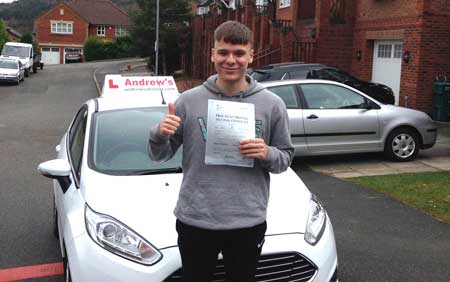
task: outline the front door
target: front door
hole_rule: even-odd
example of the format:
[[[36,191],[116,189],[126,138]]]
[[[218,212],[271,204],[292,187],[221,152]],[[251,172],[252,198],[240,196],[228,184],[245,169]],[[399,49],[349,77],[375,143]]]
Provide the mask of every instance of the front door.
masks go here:
[[[341,86],[330,84],[313,83],[301,85],[302,94],[306,103],[303,113],[303,120],[307,144],[309,151],[315,154],[352,153],[379,150],[379,140],[380,136],[378,114],[377,110],[373,109],[370,110],[363,108],[366,103],[367,98],[351,90]]]
[[[400,78],[401,78],[402,50],[402,44],[403,44],[401,40],[377,40],[374,45],[373,66],[372,77],[372,81],[386,85],[392,88],[395,96],[395,105],[399,105]]]

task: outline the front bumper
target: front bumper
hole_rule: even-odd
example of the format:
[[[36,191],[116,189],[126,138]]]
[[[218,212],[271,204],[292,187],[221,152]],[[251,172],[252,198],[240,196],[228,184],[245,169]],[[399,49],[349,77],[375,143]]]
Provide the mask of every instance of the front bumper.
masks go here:
[[[434,128],[425,128],[421,130],[422,136],[422,144],[421,148],[423,149],[427,149],[432,147],[435,145],[437,138],[437,128],[433,127]]]
[[[18,81],[18,77],[16,76],[0,76],[0,81],[7,82],[16,82]]]
[[[151,282],[172,281],[173,275],[177,275],[177,271],[181,268],[181,259],[177,247],[171,247],[160,250],[163,255],[162,260],[151,266],[145,266],[128,260],[111,253],[99,246],[91,240],[87,233],[84,233],[73,240],[66,241],[66,250],[69,260],[73,282],[96,281],[121,282],[135,281],[133,282]],[[275,235],[267,235],[263,248],[262,255],[267,255],[285,253],[298,253],[308,261],[315,269],[310,282],[314,281],[319,282],[332,280],[337,267],[337,255],[335,241],[331,222],[327,219],[326,228],[320,241],[314,247],[305,242],[302,234],[298,233]],[[271,280],[274,281],[287,281],[285,280]]]

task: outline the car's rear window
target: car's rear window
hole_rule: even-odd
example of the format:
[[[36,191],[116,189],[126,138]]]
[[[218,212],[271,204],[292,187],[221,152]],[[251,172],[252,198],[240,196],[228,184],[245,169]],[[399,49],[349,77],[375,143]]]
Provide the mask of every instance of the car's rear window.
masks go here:
[[[166,170],[181,168],[181,147],[171,160],[164,162],[156,162],[151,160],[148,153],[148,142],[150,129],[161,121],[165,114],[166,108],[134,108],[128,109],[100,112],[93,115],[93,124],[91,140],[90,157],[90,164],[92,168],[98,171],[109,174],[122,175],[132,174],[134,172],[163,172]]]

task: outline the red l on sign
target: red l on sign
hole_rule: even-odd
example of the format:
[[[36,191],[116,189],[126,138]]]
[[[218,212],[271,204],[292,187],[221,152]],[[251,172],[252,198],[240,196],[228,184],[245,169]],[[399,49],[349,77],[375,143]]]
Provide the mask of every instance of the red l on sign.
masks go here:
[[[109,79],[109,88],[114,89],[120,88],[119,87],[119,86],[114,84],[112,79]]]

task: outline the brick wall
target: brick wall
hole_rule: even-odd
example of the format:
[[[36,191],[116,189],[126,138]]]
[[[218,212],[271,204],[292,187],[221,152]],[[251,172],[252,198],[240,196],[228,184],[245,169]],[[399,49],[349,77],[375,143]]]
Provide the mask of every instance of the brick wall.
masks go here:
[[[319,11],[320,11],[316,18],[319,23],[317,26],[317,62],[333,66],[348,71],[351,69],[351,60],[353,52],[352,48],[353,36],[354,12],[355,6],[348,1],[346,3],[344,13],[340,22],[332,22],[330,19],[331,15],[330,12],[332,4],[332,0],[323,0],[321,1],[317,1],[316,5]]]
[[[294,20],[293,32],[283,32],[281,28],[268,24],[272,16],[258,16],[249,8],[244,7],[237,11],[227,11],[226,17],[208,16],[194,19],[194,77],[202,78],[214,72],[213,66],[210,61],[210,49],[213,44],[212,33],[219,22],[229,19],[234,19],[246,23],[255,33],[257,51],[280,48],[280,53],[266,60],[260,62],[256,65],[295,60],[296,46],[309,47],[314,46],[312,61],[332,65],[347,71],[364,80],[371,80],[372,76],[374,44],[375,40],[386,39],[398,39],[403,41],[403,52],[410,51],[411,59],[409,63],[402,62],[399,105],[404,106],[407,100],[409,107],[430,113],[433,93],[433,83],[436,76],[446,76],[450,81],[450,56],[448,56],[450,48],[450,0],[349,0],[340,2],[339,0],[316,0],[315,20],[307,22],[297,21],[296,17],[297,1],[292,1],[290,8],[278,9],[278,0],[276,14],[278,20]],[[330,18],[331,8],[339,2],[345,5],[341,22],[333,22]],[[311,32],[315,28],[317,37],[312,38]],[[357,51],[361,51],[361,60],[357,59]],[[293,45],[293,41],[302,43]]]
[[[291,6],[289,7],[281,8],[280,10],[279,5],[279,0],[276,3],[276,18],[279,20],[293,20],[294,12],[293,2],[295,1],[291,1]]]
[[[362,21],[368,20],[373,21],[373,20],[382,19],[382,20],[403,17],[418,16],[422,13],[420,8],[422,0],[377,0],[358,0],[357,3],[356,17]]]
[[[59,4],[48,12],[36,20],[36,38],[39,43],[64,44],[78,44],[83,45],[87,37],[88,23],[69,8],[63,4]],[[69,21],[73,22],[73,34],[55,34],[51,33],[51,20],[60,21]],[[63,9],[64,13],[63,15],[59,14],[61,9]]]
[[[91,37],[98,37],[98,38],[106,40],[107,39],[112,40],[116,38],[115,33],[116,27],[114,26],[104,25],[105,27],[105,36],[98,36],[97,33],[97,27],[99,26],[94,25],[90,25],[89,28],[88,36]]]

